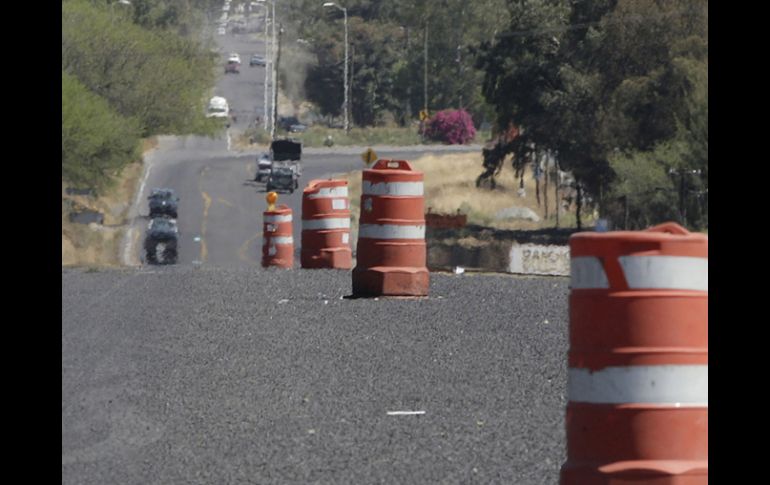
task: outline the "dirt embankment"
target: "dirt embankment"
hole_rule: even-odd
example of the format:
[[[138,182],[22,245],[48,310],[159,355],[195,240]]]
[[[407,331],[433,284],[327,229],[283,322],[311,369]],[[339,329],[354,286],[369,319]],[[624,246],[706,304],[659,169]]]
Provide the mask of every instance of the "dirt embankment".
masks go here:
[[[128,222],[127,218],[131,204],[143,172],[143,162],[140,160],[129,165],[118,175],[114,177],[111,187],[107,189],[104,195],[97,197],[67,193],[68,186],[62,182],[62,266],[105,266],[110,267],[121,266],[119,251]],[[92,223],[84,224],[71,222],[70,214],[84,211],[98,212],[104,216],[103,224]],[[145,154],[157,146],[157,139],[143,140],[143,150]]]

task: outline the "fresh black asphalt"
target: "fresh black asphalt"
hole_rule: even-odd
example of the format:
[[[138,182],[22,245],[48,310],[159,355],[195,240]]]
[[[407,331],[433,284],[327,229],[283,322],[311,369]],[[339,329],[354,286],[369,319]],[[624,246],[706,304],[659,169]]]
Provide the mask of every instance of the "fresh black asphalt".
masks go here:
[[[568,279],[558,278],[432,273],[428,299],[351,299],[351,271],[319,270],[264,270],[254,266],[227,269],[203,264],[102,271],[62,269],[62,484],[258,484],[281,483],[386,484],[462,483],[555,484],[565,456],[565,415]],[[425,411],[422,415],[391,416],[388,411]]]

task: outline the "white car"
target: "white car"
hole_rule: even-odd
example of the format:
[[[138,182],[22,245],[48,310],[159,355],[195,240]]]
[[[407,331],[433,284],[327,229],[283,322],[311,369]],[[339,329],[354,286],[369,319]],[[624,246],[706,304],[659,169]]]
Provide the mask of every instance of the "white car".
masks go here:
[[[236,53],[231,53],[228,58],[228,62],[236,62],[240,64],[241,62],[240,56]]]
[[[218,35],[226,35],[226,28],[224,27],[219,27],[217,33],[218,31]]]
[[[227,119],[229,115],[230,110],[227,101],[224,97],[214,96],[216,97],[212,97],[208,105],[206,117],[211,118],[218,118]]]

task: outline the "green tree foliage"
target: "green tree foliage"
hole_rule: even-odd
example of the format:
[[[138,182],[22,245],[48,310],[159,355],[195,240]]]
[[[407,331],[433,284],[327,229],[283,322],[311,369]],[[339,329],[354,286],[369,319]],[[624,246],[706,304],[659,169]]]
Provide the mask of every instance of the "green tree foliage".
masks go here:
[[[351,106],[353,121],[361,126],[377,124],[392,118],[402,124],[415,119],[424,105],[425,34],[428,41],[428,106],[431,112],[452,108],[464,108],[472,114],[477,124],[481,123],[489,112],[488,105],[481,95],[480,83],[484,73],[474,66],[480,41],[489,39],[506,24],[508,14],[504,0],[479,0],[472,2],[456,0],[396,0],[385,2],[370,0],[351,0],[336,2],[348,9],[350,38]],[[323,114],[341,116],[344,57],[343,13],[335,8],[322,8],[320,1],[303,0],[282,12],[296,30],[296,35],[308,41],[313,55],[317,60],[307,71],[306,91],[308,98],[319,106]]]
[[[109,178],[139,156],[139,125],[132,119],[126,119],[111,109],[106,100],[92,93],[74,77],[62,72],[62,177],[74,186],[95,188],[98,192],[104,189]]]
[[[62,69],[75,77],[91,91],[107,100],[111,107],[123,116],[136,118],[140,124],[143,136],[159,134],[211,133],[212,126],[204,116],[205,95],[215,79],[214,56],[197,41],[184,38],[169,30],[148,30],[132,22],[112,8],[98,8],[89,2],[81,0],[70,0],[62,3]]]
[[[702,203],[707,192],[708,84],[707,3],[701,0],[586,0],[578,2],[563,0],[510,0],[511,22],[507,30],[483,47],[479,64],[485,71],[484,96],[496,109],[498,127],[506,127],[510,121],[524,128],[522,137],[506,149],[520,157],[529,146],[556,151],[562,168],[574,171],[579,195],[584,192],[616,226],[639,226],[669,218],[685,219],[698,228],[707,223],[707,204]],[[687,199],[687,193],[698,196]]]

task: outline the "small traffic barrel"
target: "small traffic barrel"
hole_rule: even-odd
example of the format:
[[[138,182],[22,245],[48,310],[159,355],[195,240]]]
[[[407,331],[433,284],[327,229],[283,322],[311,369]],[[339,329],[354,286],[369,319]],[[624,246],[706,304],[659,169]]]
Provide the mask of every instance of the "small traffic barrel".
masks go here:
[[[350,246],[350,212],[348,194],[348,183],[344,180],[312,180],[303,191],[301,245],[300,260],[302,268],[327,268],[348,269],[352,268],[352,254]]]
[[[294,247],[292,233],[292,209],[283,204],[276,208],[277,192],[269,192],[266,197],[268,208],[263,214],[263,236],[262,259],[262,267],[274,266],[289,269],[293,268]]]
[[[691,232],[674,223],[666,223],[643,231],[624,231],[601,233],[577,233],[570,237],[571,285],[569,300],[569,338],[567,406],[566,413],[567,458],[561,469],[561,485],[638,484],[673,485],[706,485],[708,481],[708,236]]]
[[[357,251],[357,264],[352,273],[353,296],[427,296],[429,287],[429,274],[426,265],[426,256],[423,183],[423,173],[412,169],[409,163],[403,160],[378,160],[371,169],[364,170],[362,174],[362,188]]]

